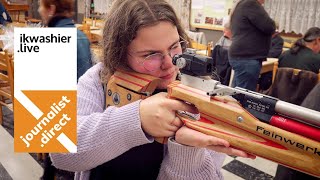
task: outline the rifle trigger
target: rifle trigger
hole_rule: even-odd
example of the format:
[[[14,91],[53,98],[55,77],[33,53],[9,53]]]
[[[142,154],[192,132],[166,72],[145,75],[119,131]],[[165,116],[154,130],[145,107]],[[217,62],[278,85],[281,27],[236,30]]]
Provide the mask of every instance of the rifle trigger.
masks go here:
[[[178,110],[177,113],[178,115],[183,117],[186,118],[196,121],[200,119],[200,114],[194,114],[186,111],[182,111]]]

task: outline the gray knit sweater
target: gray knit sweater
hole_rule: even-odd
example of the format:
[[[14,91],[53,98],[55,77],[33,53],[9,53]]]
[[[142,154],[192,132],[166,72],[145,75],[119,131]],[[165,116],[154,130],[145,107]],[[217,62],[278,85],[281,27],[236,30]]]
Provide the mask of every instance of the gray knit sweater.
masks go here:
[[[78,114],[77,118],[78,148],[78,153],[58,154],[50,154],[54,166],[60,169],[76,172],[75,179],[89,179],[90,175],[90,170],[119,156],[133,147],[148,143],[152,143],[155,139],[146,136],[141,127],[139,111],[139,106],[140,100],[119,108],[115,107],[109,107],[103,110],[105,102],[103,89],[100,80],[99,74],[103,64],[100,63],[88,70],[79,80],[78,87],[77,101]],[[170,139],[168,143],[165,147],[165,152],[158,179],[172,179],[176,180],[181,179],[223,179],[222,175],[220,171],[225,155],[223,154],[208,150],[204,148],[200,148],[185,146],[177,143]]]

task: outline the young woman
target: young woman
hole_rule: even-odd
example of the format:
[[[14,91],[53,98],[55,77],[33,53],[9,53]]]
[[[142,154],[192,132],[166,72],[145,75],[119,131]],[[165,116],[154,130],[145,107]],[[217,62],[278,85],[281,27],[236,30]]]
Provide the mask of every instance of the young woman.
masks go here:
[[[60,27],[58,28],[67,27],[75,27],[73,20],[71,18],[74,12],[74,0],[39,0],[39,6],[38,11],[43,21],[43,23],[49,27]],[[78,30],[77,33],[77,79],[87,71],[92,65],[90,47],[90,43],[88,39],[85,34]]]
[[[79,80],[78,87],[78,153],[72,154],[51,154],[53,164],[58,168],[76,172],[76,179],[181,179],[223,179],[220,170],[225,156],[219,152],[245,157],[253,157],[244,152],[231,148],[227,141],[200,133],[183,126],[181,120],[174,115],[178,109],[195,113],[198,111],[193,107],[180,101],[166,98],[166,93],[158,93],[144,100],[140,100],[119,108],[111,106],[105,109],[105,93],[102,84],[107,83],[109,79],[117,69],[127,70],[155,76],[162,80],[157,89],[166,89],[167,85],[176,79],[179,69],[172,64],[172,56],[183,52],[186,36],[172,7],[164,0],[117,0],[112,6],[106,19],[103,36],[104,40],[104,56],[103,61],[87,71]],[[166,145],[155,142],[153,137],[171,137]]]

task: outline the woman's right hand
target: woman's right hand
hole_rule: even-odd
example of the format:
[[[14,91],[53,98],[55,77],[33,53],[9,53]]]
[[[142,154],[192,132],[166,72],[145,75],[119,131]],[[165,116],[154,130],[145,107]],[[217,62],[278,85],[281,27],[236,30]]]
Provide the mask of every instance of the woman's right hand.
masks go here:
[[[148,98],[141,101],[140,106],[140,116],[142,129],[148,134],[154,137],[167,137],[174,136],[175,132],[183,125],[182,121],[175,115],[177,110],[185,111],[197,114],[198,110],[193,106],[185,103],[181,101],[167,98],[167,93],[159,93]]]

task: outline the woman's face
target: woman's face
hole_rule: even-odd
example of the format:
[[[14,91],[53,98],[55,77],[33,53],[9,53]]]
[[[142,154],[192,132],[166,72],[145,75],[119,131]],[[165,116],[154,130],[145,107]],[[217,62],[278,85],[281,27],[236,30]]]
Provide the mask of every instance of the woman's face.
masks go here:
[[[159,77],[161,81],[158,87],[160,89],[166,89],[168,84],[175,80],[178,72],[178,68],[174,65],[173,65],[171,56],[182,53],[182,49],[179,42],[180,38],[176,27],[171,23],[163,21],[153,26],[144,27],[138,30],[136,38],[131,42],[128,48],[128,63],[130,68],[137,72],[154,76]],[[159,56],[160,53],[164,56]]]
[[[53,8],[48,8],[44,6],[43,0],[40,0],[38,1],[39,5],[38,11],[44,23],[47,24],[51,17],[54,13],[52,9]]]

